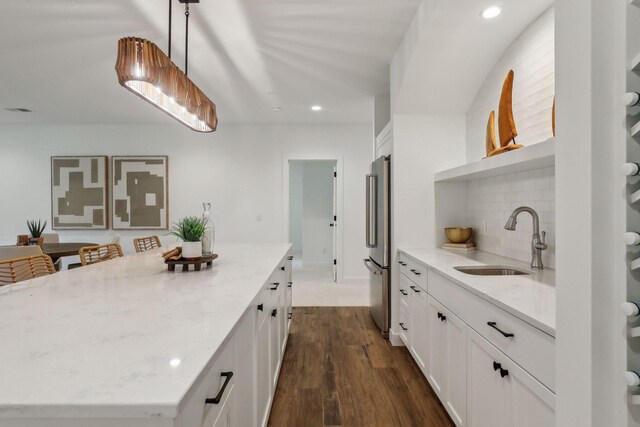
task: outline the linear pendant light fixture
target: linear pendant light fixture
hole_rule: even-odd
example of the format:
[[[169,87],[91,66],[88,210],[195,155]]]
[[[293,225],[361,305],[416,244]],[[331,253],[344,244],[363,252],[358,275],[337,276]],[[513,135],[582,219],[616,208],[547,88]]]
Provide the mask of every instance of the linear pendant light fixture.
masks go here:
[[[158,46],[147,40],[136,37],[126,37],[118,40],[118,53],[115,68],[120,85],[127,89],[195,131],[202,132],[212,132],[216,130],[218,121],[215,104],[187,77],[188,45],[188,29],[189,3],[199,3],[199,0],[178,0],[185,5],[186,26],[185,49],[185,72],[181,71],[171,60],[171,0],[169,0],[169,56],[165,55]]]

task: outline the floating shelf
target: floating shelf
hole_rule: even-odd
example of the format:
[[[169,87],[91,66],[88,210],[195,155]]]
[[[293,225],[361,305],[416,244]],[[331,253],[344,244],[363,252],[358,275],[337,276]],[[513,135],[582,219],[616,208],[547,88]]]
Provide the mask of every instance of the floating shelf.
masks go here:
[[[555,166],[555,138],[551,138],[545,141],[489,158],[483,159],[453,168],[437,172],[434,177],[436,182],[443,182],[466,181],[474,179],[490,177],[546,167]]]

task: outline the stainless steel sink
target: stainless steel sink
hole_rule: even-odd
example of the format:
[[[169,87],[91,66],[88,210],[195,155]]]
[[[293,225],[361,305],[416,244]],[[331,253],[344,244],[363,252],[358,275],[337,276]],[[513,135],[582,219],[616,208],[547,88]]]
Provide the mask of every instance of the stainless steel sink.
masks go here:
[[[484,266],[458,266],[453,268],[463,273],[472,275],[493,276],[518,275],[526,275],[531,274],[531,272],[511,267],[505,266],[489,265]]]

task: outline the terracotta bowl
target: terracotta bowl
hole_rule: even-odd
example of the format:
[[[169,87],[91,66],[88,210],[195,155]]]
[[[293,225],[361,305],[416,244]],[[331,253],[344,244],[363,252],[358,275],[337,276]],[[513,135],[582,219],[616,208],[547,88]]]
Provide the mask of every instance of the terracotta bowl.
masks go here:
[[[445,234],[448,240],[452,243],[464,243],[469,240],[472,234],[472,228],[467,228],[454,227],[450,228],[445,228]]]

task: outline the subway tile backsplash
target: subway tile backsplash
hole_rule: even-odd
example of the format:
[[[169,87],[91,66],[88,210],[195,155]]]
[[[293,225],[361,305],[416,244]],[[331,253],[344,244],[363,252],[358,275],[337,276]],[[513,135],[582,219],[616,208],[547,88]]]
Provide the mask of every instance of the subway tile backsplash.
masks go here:
[[[474,229],[474,240],[478,249],[527,262],[531,261],[531,250],[530,245],[533,227],[531,216],[525,212],[519,214],[516,231],[506,231],[503,226],[514,209],[520,206],[529,206],[536,210],[540,217],[540,229],[547,232],[546,241],[549,248],[543,252],[544,267],[555,268],[555,174],[554,167],[549,167],[472,181],[467,182],[467,215],[468,225]]]

